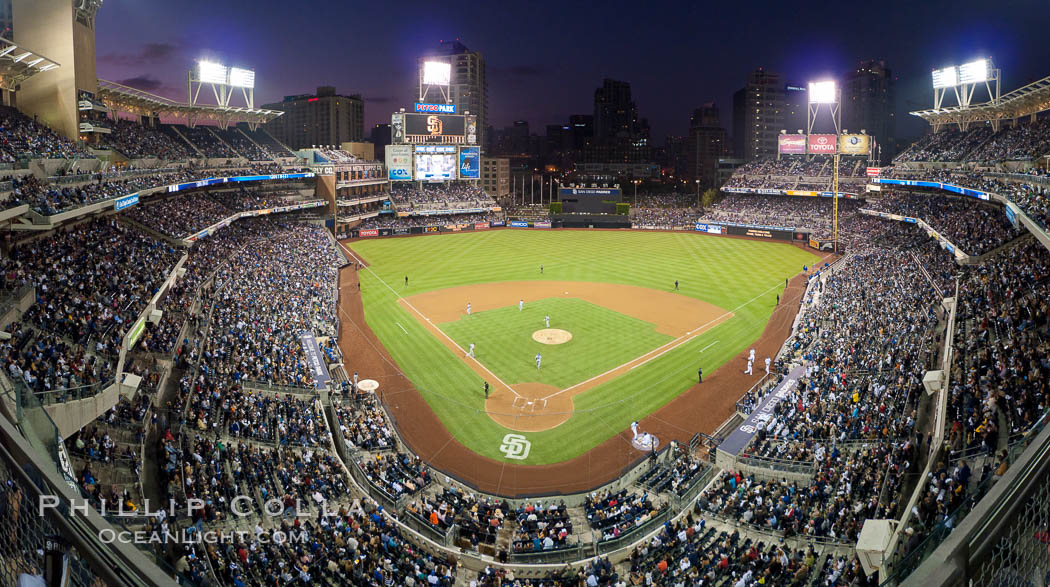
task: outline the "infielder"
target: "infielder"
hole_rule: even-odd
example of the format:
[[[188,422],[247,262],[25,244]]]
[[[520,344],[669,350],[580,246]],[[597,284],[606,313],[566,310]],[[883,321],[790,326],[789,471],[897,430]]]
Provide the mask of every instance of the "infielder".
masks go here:
[[[519,302],[519,312],[523,311],[523,299],[520,299]]]
[[[540,353],[537,353],[536,357],[535,358],[537,370],[541,368],[541,363],[542,357]]]
[[[467,315],[470,316],[471,314],[471,304],[468,302],[466,310],[467,311]]]
[[[754,374],[753,373],[753,362],[752,360],[748,360],[746,369],[744,373],[750,375]]]
[[[469,350],[467,354],[468,357],[474,358],[474,350],[475,346],[474,343],[470,343],[469,346]]]
[[[765,358],[765,372],[768,376],[770,372],[770,368],[771,360],[769,357]]]
[[[549,315],[545,315],[545,327],[548,328],[550,327],[550,319]]]
[[[749,352],[749,357],[748,361],[752,363],[755,359],[755,352],[754,348],[751,348]],[[468,315],[469,313],[469,308],[468,310]]]

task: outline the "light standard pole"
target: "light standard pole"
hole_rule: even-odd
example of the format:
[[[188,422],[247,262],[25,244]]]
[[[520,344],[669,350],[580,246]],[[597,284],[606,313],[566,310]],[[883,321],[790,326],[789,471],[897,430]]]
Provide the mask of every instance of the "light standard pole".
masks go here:
[[[695,180],[695,181],[697,188],[697,208],[701,208],[700,191],[700,181],[699,179]]]

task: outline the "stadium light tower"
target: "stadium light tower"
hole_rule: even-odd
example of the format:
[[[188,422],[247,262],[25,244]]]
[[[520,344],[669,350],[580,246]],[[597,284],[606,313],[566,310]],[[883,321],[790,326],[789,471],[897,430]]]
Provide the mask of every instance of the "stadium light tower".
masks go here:
[[[807,134],[812,134],[814,124],[822,106],[826,105],[833,120],[836,134],[840,133],[841,120],[840,115],[840,91],[835,81],[809,82],[808,99]]]
[[[451,65],[448,61],[432,60],[423,61],[423,68],[419,78],[419,101],[424,103],[427,102],[427,95],[432,90],[436,90],[441,99],[441,103],[451,103],[449,87],[451,82]]]
[[[984,84],[991,102],[997,105],[1000,97],[1000,70],[995,68],[991,59],[980,59],[958,66],[953,66],[933,71],[931,75],[934,91],[934,109],[941,109],[943,101],[948,89],[952,89],[956,97],[957,104],[962,107],[969,107],[978,84]],[[992,85],[994,81],[994,90]]]
[[[188,73],[188,96],[190,105],[197,106],[202,86],[211,86],[216,105],[225,109],[229,108],[233,97],[239,90],[243,98],[244,106],[250,109],[254,109],[254,96],[255,74],[253,70],[226,66],[218,63],[200,59]],[[194,119],[191,115],[189,126],[193,126]],[[220,121],[220,125],[225,129],[225,121]]]
[[[812,134],[813,127],[822,105],[827,105],[834,123],[836,138],[841,132],[841,122],[840,113],[841,93],[834,80],[816,82],[809,82],[807,128],[808,134]],[[836,147],[833,157],[832,197],[833,201],[833,252],[838,252],[838,231],[839,163],[840,155],[836,143]]]

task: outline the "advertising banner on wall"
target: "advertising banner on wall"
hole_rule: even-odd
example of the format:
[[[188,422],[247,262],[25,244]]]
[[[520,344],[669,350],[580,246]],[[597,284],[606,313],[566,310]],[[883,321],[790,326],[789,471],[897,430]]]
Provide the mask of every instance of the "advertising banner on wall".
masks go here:
[[[360,237],[376,237],[380,235],[377,229],[364,229],[359,231]]]
[[[863,134],[844,134],[839,136],[839,153],[845,155],[867,155],[870,151],[870,136]]]
[[[388,179],[391,181],[412,181],[412,146],[408,145],[388,145],[386,149],[386,160]]]
[[[833,154],[836,152],[837,138],[835,134],[812,134],[808,136],[808,152],[811,154]]]
[[[806,139],[805,135],[797,134],[782,134],[778,136],[778,152],[781,154],[806,154]]]
[[[480,147],[461,147],[459,154],[459,175],[460,179],[480,179]]]

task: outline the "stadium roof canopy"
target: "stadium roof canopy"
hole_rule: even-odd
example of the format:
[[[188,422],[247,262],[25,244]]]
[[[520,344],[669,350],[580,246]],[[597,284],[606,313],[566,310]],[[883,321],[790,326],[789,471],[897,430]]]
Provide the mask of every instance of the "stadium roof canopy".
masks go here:
[[[15,90],[20,83],[39,73],[53,69],[58,68],[59,64],[33,51],[19,45],[5,38],[0,38],[0,88],[11,91]]]
[[[957,124],[964,130],[970,123],[991,122],[997,130],[1000,121],[1021,118],[1025,116],[1031,116],[1050,108],[1050,76],[1044,78],[1001,96],[998,100],[975,104],[966,107],[956,106],[910,112],[931,124],[935,129],[945,124]]]
[[[212,105],[192,105],[187,102],[179,102],[115,82],[99,79],[96,97],[103,101],[111,110],[143,116],[155,116],[163,118],[184,120],[191,126],[202,120],[216,121],[221,128],[241,122],[253,124],[262,124],[281,116],[283,111],[254,108]]]

